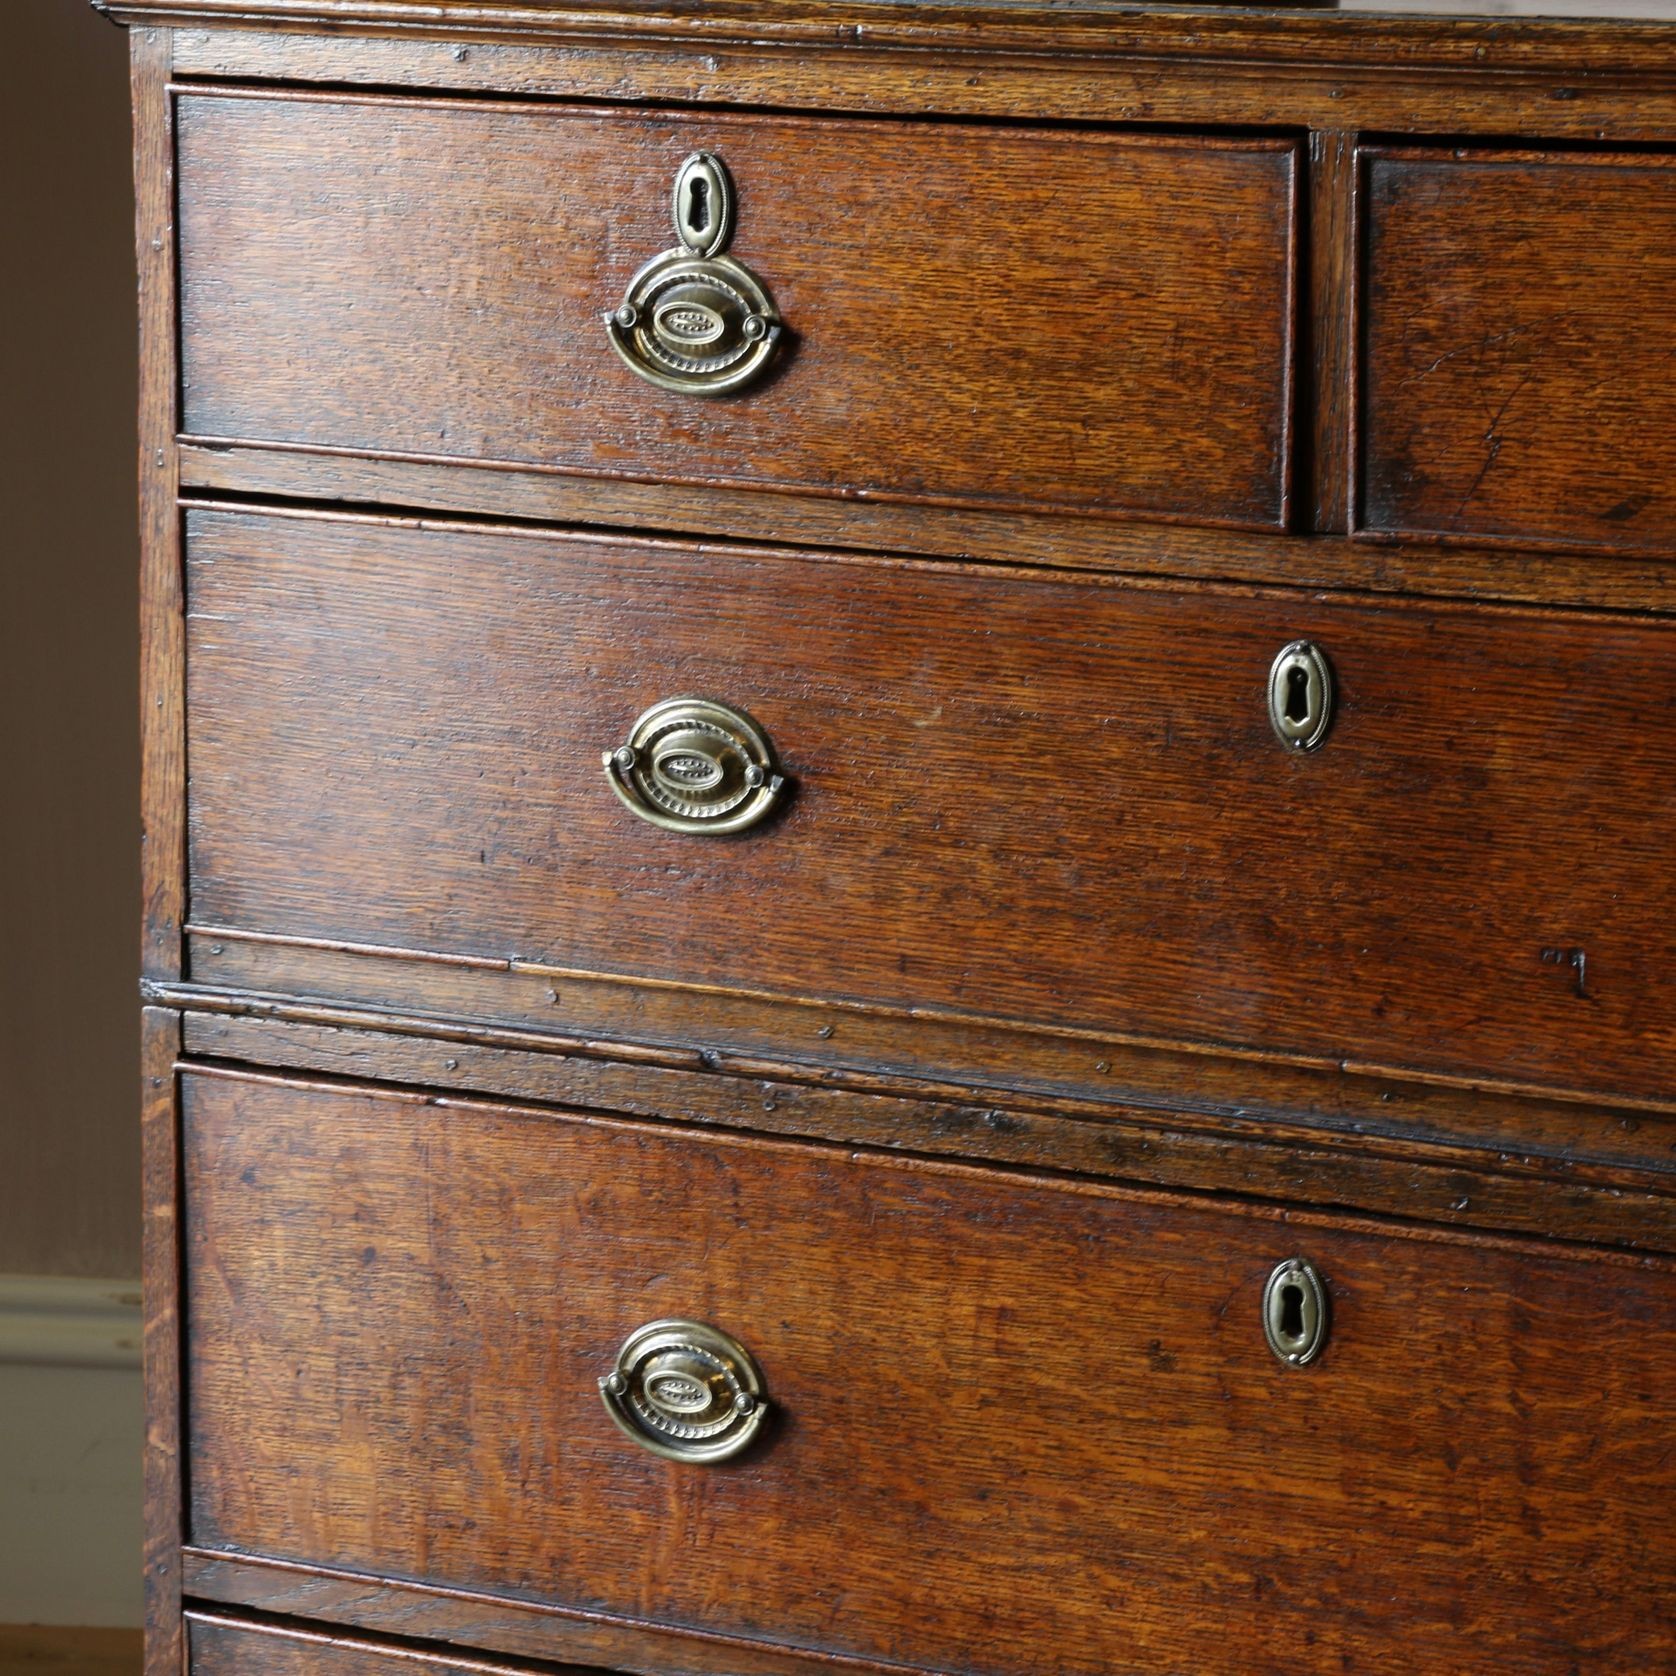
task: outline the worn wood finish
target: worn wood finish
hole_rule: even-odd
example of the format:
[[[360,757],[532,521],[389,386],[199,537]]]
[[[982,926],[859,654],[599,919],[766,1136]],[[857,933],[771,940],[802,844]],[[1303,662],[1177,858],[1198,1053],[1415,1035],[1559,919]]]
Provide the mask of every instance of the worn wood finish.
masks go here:
[[[140,372],[138,480],[141,545],[141,706],[142,822],[141,881],[143,908],[141,964],[147,978],[167,979],[180,976],[184,911],[184,717],[182,672],[184,651],[181,520],[177,504],[177,367],[175,323],[173,105],[167,91],[172,39],[166,30],[140,29],[131,38]]]
[[[1291,415],[1295,153],[1293,142],[838,122],[729,115],[339,98],[189,94],[179,101],[184,426],[198,437],[306,442],[421,455],[456,455],[605,476],[741,485],[913,503],[1151,513],[1165,518],[1271,528],[1285,524]],[[796,342],[769,382],[722,401],[660,391],[635,378],[612,353],[600,321],[644,261],[674,244],[669,197],[680,160],[699,148],[722,153],[739,187],[739,230],[729,252],[766,281]]]
[[[190,1655],[184,1676],[521,1676],[511,1666],[462,1655],[426,1651],[400,1645],[369,1643],[289,1626],[244,1622],[193,1611],[186,1616]],[[581,1666],[568,1666],[572,1676],[591,1676]]]
[[[1297,10],[859,4],[844,0],[109,0],[137,37],[147,553],[149,1676],[182,1676],[184,1588],[198,1676],[506,1676],[587,1666],[644,1676],[1023,1676],[1593,1675],[1676,1666],[1676,1148],[1675,657],[1669,336],[1676,29],[1664,23],[1347,16]],[[666,248],[673,165],[702,144],[724,152],[742,188],[738,254],[764,275],[798,337],[777,379],[741,401],[682,405],[617,366],[597,319],[641,260]],[[654,835],[610,798],[597,759],[648,701],[686,689],[746,704],[769,726],[797,783],[785,817],[737,842]],[[714,1473],[643,1458],[606,1423],[593,1382],[631,1325],[676,1310],[716,1319],[760,1353],[781,1418],[765,1449]],[[1262,681],[1279,643],[1307,633],[1334,657],[1343,709],[1322,753],[1294,760],[1269,738]],[[1262,1345],[1255,1299],[1274,1261],[1302,1250],[1327,1271],[1336,1325],[1320,1365],[1288,1373]],[[179,481],[223,506],[191,510],[191,917],[186,916]],[[176,412],[172,112],[182,113],[183,399]],[[183,1050],[189,1183],[178,1186],[174,1055]],[[191,1307],[174,1298],[184,1211]]]
[[[313,1619],[360,1632],[402,1636],[542,1661],[542,1672],[551,1672],[550,1660],[563,1660],[566,1672],[581,1661],[637,1676],[831,1676],[838,1672],[904,1672],[902,1667],[821,1654],[784,1652],[740,1639],[678,1630],[459,1589],[445,1588],[250,1555],[231,1555],[188,1547],[183,1554],[184,1572],[193,1597],[202,1602]]]
[[[143,1202],[142,1243],[144,1313],[143,1358],[146,1415],[144,1463],[145,1519],[142,1560],[144,1584],[144,1661],[146,1676],[179,1676],[182,1669],[180,1548],[183,1532],[183,1419],[181,1409],[182,1337],[179,1295],[181,1256],[178,1213],[179,1159],[174,1065],[181,1043],[180,1013],[148,1006],[142,1010],[141,1053],[141,1114]]]
[[[804,54],[837,49],[953,59],[1048,55],[1174,59],[1339,69],[1359,63],[1398,71],[1589,72],[1669,77],[1668,32],[1605,15],[1589,19],[1414,18],[1317,14],[1308,8],[1180,7],[1145,9],[1103,4],[1020,6],[824,3],[819,0],[699,0],[616,10],[560,0],[236,0],[92,0],[118,21],[343,29],[381,32],[398,28],[415,36],[576,46],[595,40],[627,53],[635,47],[769,45]]]
[[[1667,558],[1676,541],[1676,493],[1670,470],[1676,424],[1676,159],[1661,155],[1376,149],[1364,154],[1365,289],[1359,395],[1361,525],[1370,531],[1619,550]]]
[[[1667,633],[1641,621],[1138,584],[546,534],[198,511],[189,533],[192,887],[195,913],[207,924],[748,990],[1217,1042],[1643,1096],[1670,1093],[1676,932],[1667,859],[1676,815],[1676,656]],[[797,785],[786,816],[739,841],[679,837],[634,821],[605,786],[598,761],[648,703],[691,690],[724,696],[764,721]],[[1328,648],[1342,694],[1331,740],[1308,759],[1287,754],[1270,736],[1264,682],[1278,648],[1303,635]]]
[[[1151,23],[1170,14],[1140,10],[1107,16],[1102,27],[1103,51],[1068,52],[1062,11],[1047,22],[1061,55],[985,49],[975,41],[961,53],[871,51],[880,6],[871,6],[864,30],[787,49],[761,44],[747,28],[726,41],[609,41],[571,36],[557,50],[462,28],[365,37],[240,29],[183,28],[177,32],[177,75],[216,79],[263,79],[577,98],[596,98],[1032,120],[1047,112],[1069,120],[1243,125],[1337,132],[1352,120],[1364,131],[1551,137],[1579,140],[1668,141],[1676,137],[1676,86],[1668,72],[1668,30],[1497,19],[1478,30],[1462,19],[1406,25],[1412,36],[1398,53],[1365,38],[1355,49],[1335,35],[1331,52],[1268,59],[1248,34],[1231,59],[1221,55],[1231,17],[1192,17],[1208,58],[1157,52],[1125,35],[1134,22]],[[1431,49],[1466,60],[1443,72],[1423,61]]]
[[[891,1097],[918,1104],[977,1099],[981,1110],[1167,1123],[1172,1135],[1186,1128],[1474,1167],[1492,1153],[1497,1171],[1656,1191],[1676,1172],[1676,1127],[1657,1112],[1383,1077],[1365,1066],[1300,1067],[1269,1056],[1232,1060],[1224,1054],[1183,1052],[1132,1043],[1101,1045],[1111,1057],[1090,1067],[1106,1082],[1102,1099],[1031,1087],[1022,1075],[986,1091],[972,1082],[848,1068],[692,1045],[672,1046],[568,1035],[554,1029],[484,1024],[471,1020],[179,985],[168,986],[173,1004],[186,1007],[201,1051],[445,1086],[456,1068],[445,1063],[458,1046],[477,1051],[458,1062],[467,1075],[506,1079],[454,1085],[613,1109],[610,1098],[556,1093],[554,1083],[529,1084],[515,1079],[605,1075],[653,1068]],[[1010,1044],[1021,1070],[1030,1069],[1030,1036],[1014,1035]],[[556,1055],[594,1063],[536,1070],[526,1068]],[[261,1051],[239,1055],[226,1044],[259,1040]],[[417,1063],[432,1067],[418,1078],[406,1073]],[[626,1109],[651,1116],[651,1105]]]
[[[402,1576],[907,1665],[1023,1675],[1052,1647],[1055,1669],[1279,1673],[1378,1668],[1400,1644],[1408,1668],[1491,1673],[1660,1667],[1676,1653],[1676,1464],[1669,1451],[1676,1273],[1665,1263],[1554,1256],[1542,1249],[755,1140],[195,1072],[183,1078],[193,1434],[193,1542]],[[766,1445],[724,1470],[674,1468],[627,1445],[600,1407],[595,1380],[631,1326],[679,1313],[715,1321],[742,1336],[763,1364],[778,1423]],[[1333,1333],[1323,1361],[1304,1374],[1280,1367],[1261,1339],[1258,1302],[1267,1272],[1298,1249],[1316,1261],[1333,1289]],[[994,1565],[983,1538],[1004,1508],[1007,1565]]]
[[[204,944],[206,958],[222,968],[219,983],[147,986],[159,1003],[245,1017],[366,1026],[432,1039],[561,1052],[934,1097],[973,1097],[1010,1108],[1074,1110],[1099,1119],[1126,1105],[1223,1128],[1249,1121],[1340,1133],[1365,1146],[1395,1139],[1494,1155],[1496,1168],[1586,1172],[1595,1167],[1664,1173],[1676,1165],[1676,1108],[1668,1101],[1598,1103],[1524,1088],[1400,1074],[1377,1066],[1166,1044],[1080,1032],[992,1026],[975,1019],[925,1017],[839,1004],[782,1003],[665,986],[263,942],[224,934]],[[252,968],[277,981],[278,991],[256,991],[248,980]]]
[[[1566,1112],[1575,1144],[1560,1149],[1521,1137],[1519,1154],[1468,1151],[1423,1133],[1410,1110],[1407,1128],[1390,1112],[1380,1134],[1353,1133],[1249,1111],[1227,1114],[1009,1097],[987,1103],[970,1090],[883,1092],[872,1087],[789,1080],[796,1070],[701,1064],[624,1063],[581,1052],[523,1048],[230,1014],[187,1015],[185,1045],[194,1055],[412,1085],[540,1100],[630,1117],[662,1119],[1065,1171],[1193,1191],[1224,1191],[1451,1225],[1676,1252],[1676,1132],[1649,1135],[1640,1148],[1612,1114]],[[1605,1143],[1593,1156],[1581,1134]],[[1646,1157],[1662,1138],[1664,1159]]]
[[[744,1639],[640,1623],[465,1590],[445,1588],[250,1555],[231,1555],[188,1547],[183,1558],[194,1597],[205,1603],[313,1618],[363,1634],[399,1635],[541,1662],[540,1671],[572,1670],[584,1659],[633,1676],[834,1676],[841,1672],[912,1676],[918,1668],[816,1652],[789,1652]]]
[[[184,483],[219,498],[249,495],[637,529],[819,546],[1138,574],[1541,604],[1566,604],[1660,615],[1676,613],[1676,566],[1655,556],[1568,554],[1390,539],[1374,543],[1345,536],[1312,538],[1076,517],[895,506],[742,490],[622,482],[472,465],[396,460],[302,449],[188,443],[179,449]],[[1348,397],[1334,419],[1322,418],[1327,446],[1316,471],[1324,493],[1338,483],[1336,517],[1348,516]]]
[[[1309,461],[1313,495],[1313,530],[1338,533],[1348,530],[1352,427],[1349,397],[1355,323],[1355,265],[1352,256],[1357,178],[1355,134],[1332,130],[1311,134],[1308,172],[1311,197],[1309,232],[1310,270],[1310,320],[1306,338],[1312,353],[1313,426]]]

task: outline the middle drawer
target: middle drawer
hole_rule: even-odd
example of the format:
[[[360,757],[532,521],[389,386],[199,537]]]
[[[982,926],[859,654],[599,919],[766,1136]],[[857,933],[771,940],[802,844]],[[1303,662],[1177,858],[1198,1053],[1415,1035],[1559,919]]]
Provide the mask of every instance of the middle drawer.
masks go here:
[[[1665,627],[1629,619],[1353,599],[559,534],[204,510],[189,515],[189,755],[192,914],[206,928],[610,974],[633,980],[1323,1055],[1649,1095],[1669,1090],[1676,1035],[1676,929],[1667,862],[1676,829],[1676,641]],[[731,836],[676,834],[633,818],[601,767],[649,705],[691,694],[753,715],[774,743],[790,791],[763,825]],[[1268,677],[1278,651],[1299,638],[1323,648],[1336,678],[1337,712],[1318,751],[1289,751],[1271,731]],[[821,1016],[796,1008],[798,1047],[811,1052]]]

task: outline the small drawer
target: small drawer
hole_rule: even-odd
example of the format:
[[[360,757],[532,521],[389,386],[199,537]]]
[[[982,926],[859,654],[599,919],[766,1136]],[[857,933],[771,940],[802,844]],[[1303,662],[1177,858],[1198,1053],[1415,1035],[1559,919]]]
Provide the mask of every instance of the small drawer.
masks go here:
[[[1676,1276],[1669,1264],[919,1161],[504,1106],[191,1070],[183,1078],[191,1543],[198,1549],[260,1556],[889,1666],[1005,1675],[1294,1676],[1396,1668],[1473,1676],[1668,1669],[1676,1635]]]
[[[1375,149],[1362,152],[1363,269],[1359,396],[1361,526],[1369,533],[1549,545],[1669,557],[1676,545],[1676,156],[1489,150]]]
[[[1298,148],[1292,139],[1235,138],[339,96],[189,92],[178,104],[181,332],[185,429],[198,437],[521,465],[552,471],[943,505],[1145,515],[1265,529],[1285,522],[1290,453]],[[688,389],[647,383],[617,353],[604,316],[637,302],[636,360]],[[757,380],[723,399],[689,392],[739,375]],[[690,259],[635,282],[648,260],[683,250]],[[716,170],[677,182],[687,158],[719,158]],[[754,309],[762,357],[742,337]]]
[[[857,1004],[910,1030],[948,1017],[1199,1042],[1620,1094],[1667,1097],[1676,1060],[1676,914],[1668,862],[1676,836],[1676,633],[1638,620],[1031,575],[980,568],[330,517],[195,511],[188,520],[190,897],[200,927],[569,974],[600,974],[708,998],[720,1031],[729,995]],[[674,832],[637,817],[602,757],[637,740],[641,763],[705,732],[635,723],[661,702],[695,696],[741,710],[770,741],[782,792],[736,809],[766,816],[747,831]],[[1281,704],[1330,717],[1318,749],[1296,750],[1275,735],[1270,694],[1278,664]],[[845,1050],[843,1019],[786,1006],[789,1050]],[[496,1015],[496,975],[484,969],[471,997],[427,1005]],[[1333,687],[1329,696],[1285,650],[1299,640],[1317,647]],[[702,744],[672,771],[707,774]]]

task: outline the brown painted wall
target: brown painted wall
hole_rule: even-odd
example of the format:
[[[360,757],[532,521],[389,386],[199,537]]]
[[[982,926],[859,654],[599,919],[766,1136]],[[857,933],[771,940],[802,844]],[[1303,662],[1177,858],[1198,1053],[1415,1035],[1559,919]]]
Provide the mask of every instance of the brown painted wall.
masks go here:
[[[6,46],[0,57],[0,111],[4,112],[0,285],[3,373],[0,377],[0,979],[0,1272],[130,1275],[138,1272],[136,965],[138,920],[134,462],[134,306],[125,35],[77,0],[5,0]]]

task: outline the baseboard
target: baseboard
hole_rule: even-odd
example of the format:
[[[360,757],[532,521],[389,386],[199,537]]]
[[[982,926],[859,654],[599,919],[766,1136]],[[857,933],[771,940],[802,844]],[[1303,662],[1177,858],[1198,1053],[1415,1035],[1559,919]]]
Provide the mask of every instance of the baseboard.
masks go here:
[[[0,1623],[122,1627],[140,1622],[141,1456],[143,1429],[140,1366],[141,1320],[137,1285],[133,1282],[0,1275]]]
[[[0,1365],[69,1366],[139,1369],[141,1360],[141,1319],[139,1283],[74,1277],[0,1275]]]

